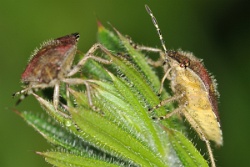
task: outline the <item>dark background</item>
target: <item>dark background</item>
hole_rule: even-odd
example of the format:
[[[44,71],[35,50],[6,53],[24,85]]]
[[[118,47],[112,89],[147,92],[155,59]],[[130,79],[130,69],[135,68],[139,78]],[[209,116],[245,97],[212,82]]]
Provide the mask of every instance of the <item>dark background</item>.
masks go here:
[[[0,63],[0,136],[0,167],[40,167],[48,166],[40,156],[36,155],[34,151],[45,151],[50,148],[49,144],[17,115],[12,110],[17,99],[12,99],[11,94],[21,89],[20,76],[25,67],[31,52],[45,40],[62,36],[74,32],[79,32],[81,36],[79,44],[79,49],[85,52],[96,42],[96,18],[100,19],[108,27],[107,21],[111,22],[119,31],[130,36],[138,43],[155,47],[161,47],[158,37],[150,19],[144,8],[144,4],[148,4],[157,18],[168,48],[173,49],[181,48],[192,52],[198,57],[204,59],[205,65],[215,76],[219,84],[219,91],[221,95],[219,107],[224,138],[224,146],[214,151],[218,166],[228,167],[249,165],[249,152],[250,132],[249,128],[250,110],[249,88],[250,84],[249,52],[250,36],[250,9],[246,1],[178,1],[156,1],[136,0],[118,1],[114,0],[98,1],[69,0],[53,1],[46,0],[40,1],[35,0],[17,1],[11,0],[0,3],[0,46],[1,50]],[[33,97],[29,97],[16,108],[20,110],[40,111],[41,109]]]

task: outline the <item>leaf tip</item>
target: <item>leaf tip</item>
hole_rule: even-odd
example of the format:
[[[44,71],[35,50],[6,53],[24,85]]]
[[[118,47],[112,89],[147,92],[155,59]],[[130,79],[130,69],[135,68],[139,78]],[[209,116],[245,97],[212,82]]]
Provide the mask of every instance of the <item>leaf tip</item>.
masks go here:
[[[97,19],[97,23],[98,31],[99,32],[103,31],[105,28],[99,19]]]
[[[20,116],[22,116],[22,113],[18,110],[14,108],[10,109],[15,113]]]
[[[110,24],[113,29],[117,34],[118,36],[122,36],[122,35],[114,26]]]
[[[43,98],[34,93],[31,94],[37,99],[40,104],[45,104],[46,102]]]
[[[38,155],[44,156],[45,155],[41,152],[37,151],[35,153]]]

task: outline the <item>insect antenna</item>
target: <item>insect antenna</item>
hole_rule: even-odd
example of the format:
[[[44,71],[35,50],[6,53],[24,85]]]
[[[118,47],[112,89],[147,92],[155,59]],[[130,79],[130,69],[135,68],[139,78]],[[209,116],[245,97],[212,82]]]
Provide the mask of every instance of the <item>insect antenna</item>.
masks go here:
[[[12,94],[13,99],[16,95],[22,94],[21,95],[15,104],[15,106],[19,105],[28,95],[27,93],[23,94],[19,92],[17,92],[15,93]]]
[[[20,96],[16,103],[15,102],[15,106],[19,105],[26,97],[30,95],[33,91],[28,89],[27,87],[26,89],[13,93],[12,96],[13,98],[17,96],[17,95],[21,95]]]
[[[168,55],[168,51],[166,47],[165,42],[163,38],[162,34],[157,21],[149,7],[146,5],[145,6],[146,10],[151,17],[153,23],[156,29],[160,39],[161,43],[163,49],[165,54],[166,54],[167,57]]]

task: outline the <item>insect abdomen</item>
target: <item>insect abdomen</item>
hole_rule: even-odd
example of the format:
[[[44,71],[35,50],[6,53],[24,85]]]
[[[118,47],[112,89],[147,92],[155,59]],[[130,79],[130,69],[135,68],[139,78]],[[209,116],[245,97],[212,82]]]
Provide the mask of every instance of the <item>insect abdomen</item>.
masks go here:
[[[175,73],[175,77],[173,81],[171,81],[172,87],[174,87],[176,94],[180,94],[184,93],[184,95],[179,101],[179,105],[184,105],[187,101],[187,104],[183,112],[187,112],[200,127],[203,131],[204,135],[206,136],[208,140],[212,140],[213,141],[218,145],[222,145],[222,133],[220,129],[220,125],[218,121],[217,117],[213,110],[214,107],[209,98],[210,98],[209,91],[203,82],[200,78],[195,72],[188,68],[184,68],[177,65],[179,63],[176,63],[176,67],[174,71],[173,72]],[[193,127],[192,123],[191,124]]]

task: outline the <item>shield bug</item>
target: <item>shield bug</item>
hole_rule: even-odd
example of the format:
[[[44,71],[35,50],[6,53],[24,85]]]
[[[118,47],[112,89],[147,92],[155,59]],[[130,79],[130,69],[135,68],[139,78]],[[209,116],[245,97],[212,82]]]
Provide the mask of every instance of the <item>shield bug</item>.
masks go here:
[[[92,106],[89,90],[90,92],[89,87],[87,81],[79,78],[69,78],[77,73],[89,58],[93,59],[106,64],[110,64],[110,61],[94,56],[93,53],[99,48],[106,53],[109,54],[111,53],[104,47],[98,43],[94,44],[89,50],[83,58],[79,61],[77,65],[72,68],[72,64],[77,50],[77,45],[79,38],[79,33],[72,33],[74,34],[64,36],[44,43],[40,48],[41,49],[36,49],[27,66],[21,76],[21,82],[24,83],[25,87],[24,89],[20,91],[13,94],[13,96],[20,94],[23,94],[17,102],[18,105],[25,96],[33,93],[33,90],[46,88],[50,87],[54,87],[53,102],[55,109],[57,109],[59,101],[59,91],[60,83],[63,82],[69,85],[85,84],[86,86],[88,96],[90,105]]]
[[[165,79],[169,79],[170,81],[171,88],[173,92],[173,96],[160,102],[161,103],[149,110],[151,111],[160,107],[172,101],[178,101],[178,108],[164,116],[157,118],[160,119],[164,119],[168,118],[174,114],[179,113],[185,117],[193,128],[198,134],[199,136],[206,144],[211,162],[211,166],[216,167],[215,162],[211,148],[209,140],[213,141],[219,146],[223,145],[222,132],[220,126],[220,122],[218,112],[218,108],[217,101],[218,93],[216,89],[216,85],[215,81],[212,76],[208,73],[204,66],[202,62],[191,53],[180,51],[167,50],[159,27],[157,21],[149,7],[146,4],[145,6],[148,13],[151,17],[153,23],[157,30],[163,49],[164,53],[164,57],[163,64],[168,68],[164,68],[165,74],[161,82],[161,87],[159,92],[161,92]],[[154,51],[159,51],[158,49],[142,47],[143,50]]]

